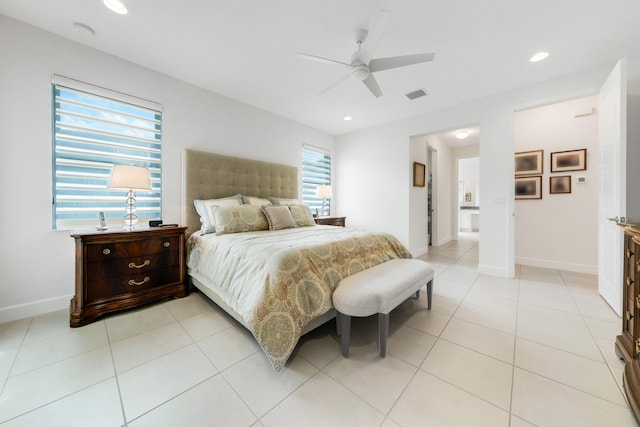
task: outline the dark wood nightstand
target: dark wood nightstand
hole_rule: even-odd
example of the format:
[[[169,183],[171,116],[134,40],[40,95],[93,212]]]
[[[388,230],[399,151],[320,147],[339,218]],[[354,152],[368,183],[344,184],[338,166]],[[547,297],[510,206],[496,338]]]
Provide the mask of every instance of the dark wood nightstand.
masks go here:
[[[120,229],[72,233],[76,247],[76,270],[75,293],[70,305],[70,327],[82,326],[92,322],[104,314],[123,309],[135,307],[169,297],[185,297],[188,293],[188,286],[186,278],[186,264],[185,227],[159,227],[128,231]]]
[[[346,217],[316,217],[315,220],[316,224],[321,225],[329,225],[345,227],[345,223]]]

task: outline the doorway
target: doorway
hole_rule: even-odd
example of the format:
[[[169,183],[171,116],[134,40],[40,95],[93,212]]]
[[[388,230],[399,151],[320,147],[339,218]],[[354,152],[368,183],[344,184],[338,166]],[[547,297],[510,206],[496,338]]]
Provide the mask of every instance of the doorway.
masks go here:
[[[457,201],[458,207],[457,211],[458,217],[458,233],[462,233],[477,234],[479,231],[480,219],[480,197],[479,174],[479,167],[480,161],[479,157],[469,157],[467,158],[458,158],[458,188]]]

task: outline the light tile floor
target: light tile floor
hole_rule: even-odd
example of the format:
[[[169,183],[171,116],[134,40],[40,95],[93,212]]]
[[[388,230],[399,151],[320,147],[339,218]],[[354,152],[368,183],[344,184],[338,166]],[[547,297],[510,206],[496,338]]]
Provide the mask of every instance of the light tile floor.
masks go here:
[[[376,318],[353,319],[351,357],[341,358],[333,321],[303,337],[283,372],[275,373],[250,334],[199,293],[111,316],[83,328],[69,329],[66,310],[0,325],[0,422],[7,426],[265,426],[533,426],[636,426],[621,389],[622,365],[613,351],[621,321],[597,294],[595,276],[521,266],[513,280],[477,274],[478,240],[472,235],[430,250],[426,258],[435,268],[433,309],[427,312],[425,293],[400,305],[391,315],[388,357],[379,358],[376,347]]]

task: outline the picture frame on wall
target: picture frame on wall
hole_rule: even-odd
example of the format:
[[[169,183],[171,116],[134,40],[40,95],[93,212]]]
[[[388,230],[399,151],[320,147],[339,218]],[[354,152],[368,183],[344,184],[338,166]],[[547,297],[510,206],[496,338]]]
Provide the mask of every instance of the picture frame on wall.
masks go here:
[[[551,173],[558,172],[573,171],[586,170],[587,166],[586,161],[586,157],[587,149],[577,149],[579,150],[574,150],[558,152],[551,152]]]
[[[571,176],[551,176],[549,183],[549,190],[550,194],[567,194],[571,193]]]
[[[413,162],[413,186],[418,187],[425,187],[425,179],[426,165],[418,162]]]
[[[515,200],[542,199],[542,176],[531,176],[529,177],[515,177]]]
[[[536,151],[518,152],[515,153],[515,176],[543,174],[543,150],[534,150]]]

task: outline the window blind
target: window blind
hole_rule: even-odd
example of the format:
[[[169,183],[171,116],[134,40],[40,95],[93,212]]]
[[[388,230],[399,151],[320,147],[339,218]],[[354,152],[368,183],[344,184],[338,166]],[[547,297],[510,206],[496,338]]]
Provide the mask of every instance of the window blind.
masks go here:
[[[97,225],[99,211],[104,212],[108,223],[119,225],[124,213],[126,192],[122,190],[111,190],[107,188],[112,166],[116,164],[129,164],[147,167],[150,171],[152,191],[136,191],[136,213],[141,221],[161,218],[161,171],[162,115],[161,106],[123,94],[60,77],[55,75],[52,81],[53,121],[53,229],[61,229]]]
[[[318,185],[331,185],[332,169],[332,157],[330,152],[317,148],[309,146],[304,146],[302,157],[302,198],[303,202],[310,207],[313,212],[320,212],[322,207],[322,198],[316,197],[316,190]],[[331,199],[327,199],[328,211],[331,212]]]

